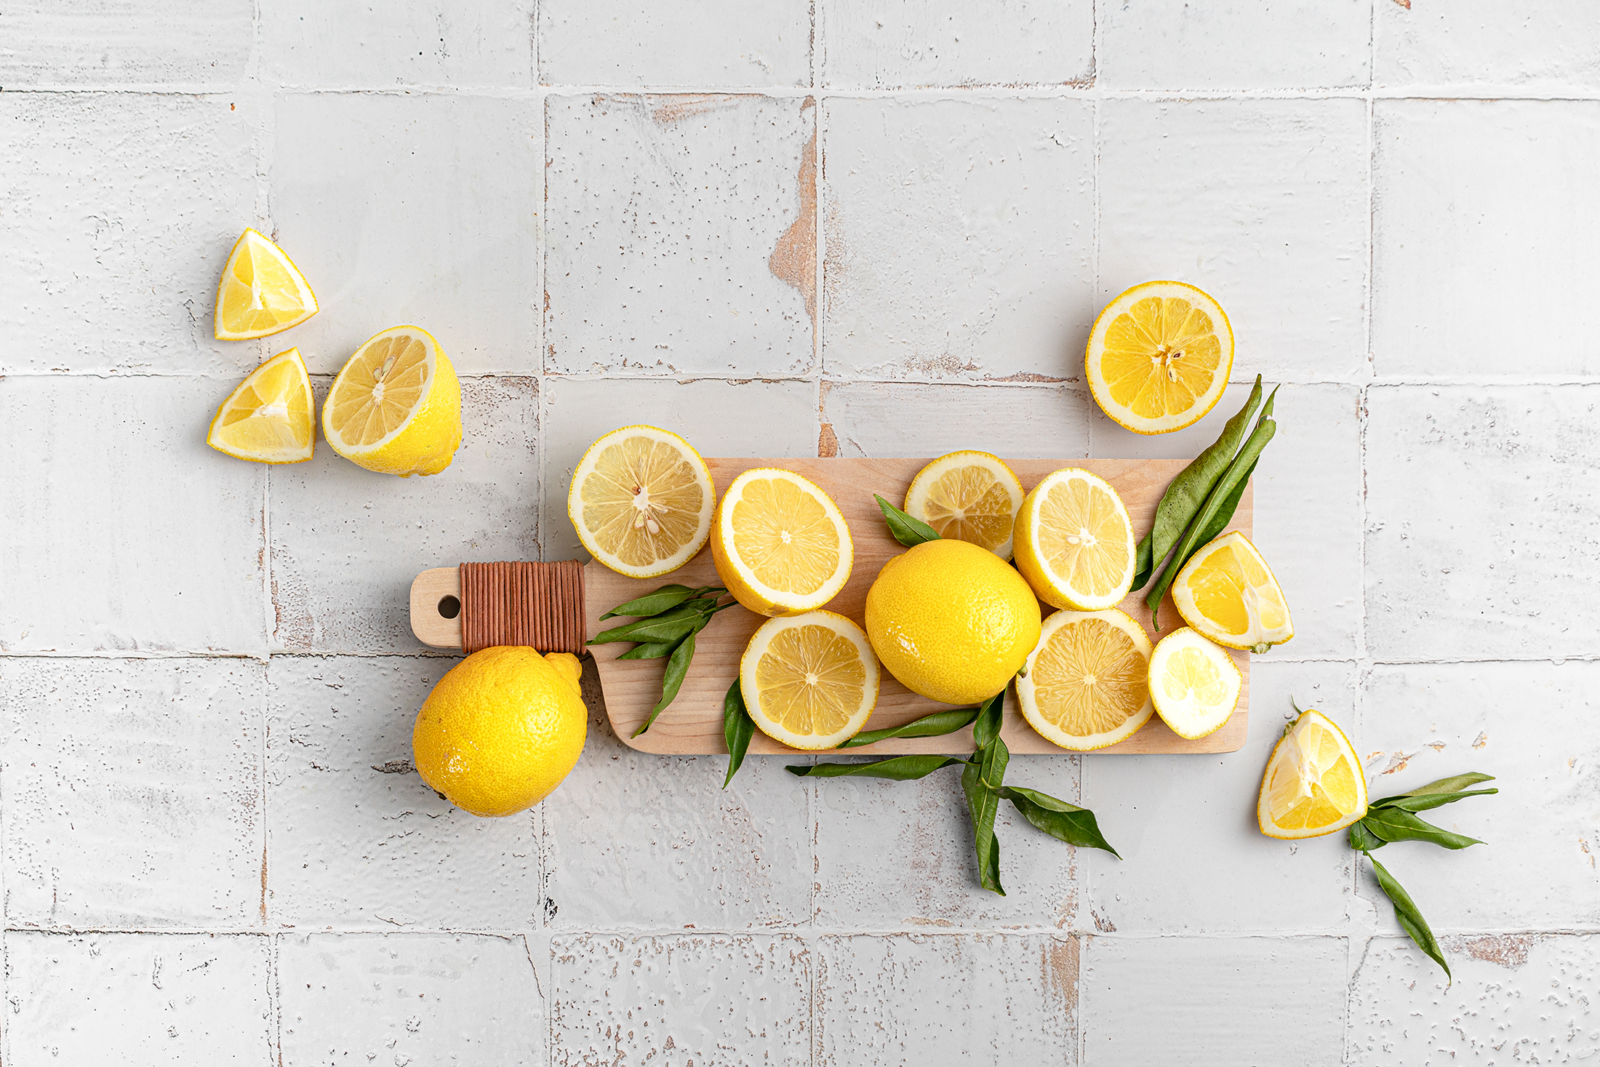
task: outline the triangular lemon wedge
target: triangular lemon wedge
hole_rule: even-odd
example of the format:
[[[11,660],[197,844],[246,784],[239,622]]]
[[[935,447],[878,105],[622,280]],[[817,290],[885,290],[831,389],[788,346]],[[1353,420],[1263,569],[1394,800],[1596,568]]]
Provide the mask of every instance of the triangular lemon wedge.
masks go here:
[[[263,337],[283,331],[309,319],[319,309],[317,300],[304,276],[279,246],[255,229],[247,227],[235,243],[219,280],[214,317],[214,336],[220,340],[241,340]]]
[[[212,422],[206,440],[211,447],[236,458],[274,464],[298,463],[312,459],[314,450],[313,397],[306,367],[296,347],[269,358],[246,377],[220,406]]]

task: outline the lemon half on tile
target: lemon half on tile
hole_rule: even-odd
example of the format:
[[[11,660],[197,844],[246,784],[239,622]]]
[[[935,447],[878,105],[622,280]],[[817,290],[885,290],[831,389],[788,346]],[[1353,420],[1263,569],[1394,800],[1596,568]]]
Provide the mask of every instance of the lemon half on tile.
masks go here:
[[[1044,620],[1040,640],[1015,682],[1019,706],[1026,720],[1043,737],[1064,749],[1090,752],[1125,740],[1145,724],[1155,711],[1149,697],[1148,670],[1152,645],[1139,623],[1117,608],[1092,612],[1058,611]]]
[[[1279,839],[1297,839],[1326,835],[1348,827],[1368,813],[1368,795],[1364,772],[1350,741],[1335,723],[1317,710],[1306,710],[1288,726],[1269,757],[1258,798],[1258,824],[1262,834]]]
[[[904,499],[903,510],[929,525],[945,539],[960,540],[980,546],[1005,559],[1011,559],[1014,520],[1024,498],[1023,488],[1015,473],[998,457],[982,451],[958,451],[940,457],[923,467],[913,479]]]
[[[1156,712],[1179,737],[1193,740],[1204,737],[1221,728],[1231,716],[1237,705],[1242,686],[1241,673],[1227,652],[1188,627],[1181,627],[1161,639],[1154,649],[1149,666],[1149,689]]]
[[[817,610],[791,616],[770,618],[757,629],[740,660],[740,689],[752,719],[763,732],[783,744],[799,749],[818,750],[836,747],[862,730],[876,703],[879,689],[879,666],[864,631],[849,619],[829,611]]]
[[[236,242],[220,276],[214,311],[214,336],[220,340],[243,340],[275,334],[305,321],[318,311],[317,300],[304,276],[280,247],[255,229],[247,227]]]
[[[307,370],[297,348],[291,348],[266,360],[249,374],[221,404],[209,427],[206,444],[234,458],[272,464],[300,463],[313,458],[315,433],[312,392]]]
[[[322,418],[324,437],[336,453],[367,469],[402,476],[437,474],[449,466],[462,437],[460,385],[448,358],[432,334],[411,324],[379,332],[359,347],[336,377],[324,402]]]
[[[1185,622],[1209,639],[1227,647],[1262,653],[1294,637],[1293,625],[1284,594],[1263,557],[1245,535],[1235,530],[1208,543],[1195,553],[1178,574],[1171,587],[1174,603]]]
[[[1234,339],[1229,320],[1220,305],[1207,293],[1189,284],[1173,281],[1150,281],[1126,290],[1104,308],[1091,330],[1085,357],[1086,378],[1096,401],[1109,417],[1132,432],[1149,435],[1176,431],[1197,422],[1217,403],[1226,387],[1234,356]]]
[[[847,525],[837,505],[818,485],[791,471],[773,468],[755,468],[738,475],[725,491],[714,515],[710,540],[716,571],[732,595],[748,610],[767,616],[792,615],[822,607],[846,585],[853,562],[853,545]]]
[[[581,541],[594,558],[616,572],[639,579],[663,575],[687,563],[708,541],[716,494],[708,467],[697,451],[680,435],[649,425],[631,425],[605,434],[590,446],[575,470],[569,490],[568,513]]]
[[[1028,493],[1016,518],[1014,544],[1016,565],[1040,599],[1056,607],[1082,611],[1096,611],[1118,605],[1130,589],[1136,568],[1136,543],[1127,511],[1117,492],[1100,477],[1082,469],[1068,468],[1051,473]]]

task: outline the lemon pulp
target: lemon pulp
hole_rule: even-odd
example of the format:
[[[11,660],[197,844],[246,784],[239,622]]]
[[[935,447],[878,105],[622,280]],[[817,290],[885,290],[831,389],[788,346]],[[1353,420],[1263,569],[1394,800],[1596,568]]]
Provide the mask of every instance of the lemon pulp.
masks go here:
[[[587,476],[573,484],[581,530],[599,551],[596,557],[624,573],[644,571],[661,574],[660,565],[704,544],[711,510],[711,492],[703,461],[682,439],[659,430],[652,433],[619,431],[600,440]]]

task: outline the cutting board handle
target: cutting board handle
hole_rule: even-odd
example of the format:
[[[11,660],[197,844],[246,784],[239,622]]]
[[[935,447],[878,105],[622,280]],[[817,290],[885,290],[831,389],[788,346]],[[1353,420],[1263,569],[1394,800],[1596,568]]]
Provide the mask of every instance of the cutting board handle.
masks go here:
[[[463,563],[457,568],[438,568],[420,573],[411,586],[411,620],[414,633],[424,644],[445,648],[460,648],[469,654],[484,648],[502,645],[530,646],[542,652],[584,652],[586,629],[582,566],[576,561]]]

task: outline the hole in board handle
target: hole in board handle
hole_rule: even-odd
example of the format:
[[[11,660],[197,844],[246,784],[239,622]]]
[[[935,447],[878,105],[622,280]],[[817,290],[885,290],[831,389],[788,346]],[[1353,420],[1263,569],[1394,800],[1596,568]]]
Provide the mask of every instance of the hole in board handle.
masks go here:
[[[454,619],[460,614],[461,604],[459,598],[453,595],[447,595],[438,602],[437,609],[440,616],[446,619]]]

